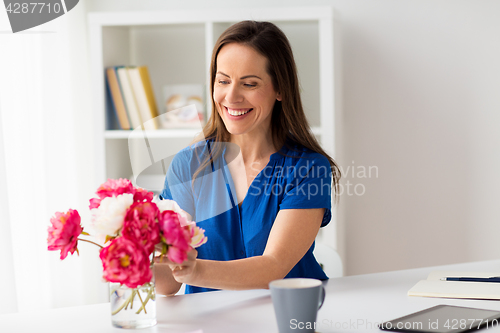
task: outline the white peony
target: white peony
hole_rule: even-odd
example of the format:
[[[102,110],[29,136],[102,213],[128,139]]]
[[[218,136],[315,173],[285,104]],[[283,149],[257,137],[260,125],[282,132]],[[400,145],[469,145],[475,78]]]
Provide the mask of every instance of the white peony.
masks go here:
[[[125,193],[114,197],[106,197],[102,199],[98,208],[91,209],[91,226],[98,238],[108,235],[111,236],[116,236],[118,232],[122,227],[124,222],[124,218],[131,204],[132,206],[134,194]]]
[[[183,216],[186,217],[186,214],[179,206],[174,200],[170,200],[166,199],[160,200],[159,197],[155,196],[152,201],[156,204],[160,212],[167,211],[165,210],[170,210]]]
[[[182,226],[187,225],[190,221],[190,215],[180,208],[180,206],[173,200],[166,199],[160,200],[158,196],[155,196],[152,201],[152,202],[156,204],[160,212],[160,213],[164,211],[170,210],[180,215],[180,220]]]

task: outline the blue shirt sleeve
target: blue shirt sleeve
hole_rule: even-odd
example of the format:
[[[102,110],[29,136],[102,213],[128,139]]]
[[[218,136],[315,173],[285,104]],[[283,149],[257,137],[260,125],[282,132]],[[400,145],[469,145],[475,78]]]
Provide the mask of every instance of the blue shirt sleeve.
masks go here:
[[[325,211],[322,222],[321,227],[325,226],[331,221],[331,203],[332,181],[331,168],[328,159],[320,154],[315,153],[305,157],[298,158],[295,167],[288,170],[286,176],[287,180],[283,199],[280,204],[280,209],[302,209],[325,208]]]
[[[193,195],[191,185],[192,175],[191,177],[189,156],[184,151],[180,151],[173,159],[167,172],[165,179],[164,188],[160,195],[160,199],[168,199],[176,201],[179,207],[191,215],[195,219],[195,207],[193,199]]]

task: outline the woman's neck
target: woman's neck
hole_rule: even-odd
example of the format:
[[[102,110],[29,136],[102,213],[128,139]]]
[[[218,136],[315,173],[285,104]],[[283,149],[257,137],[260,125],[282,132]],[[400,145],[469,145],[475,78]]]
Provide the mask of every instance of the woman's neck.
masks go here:
[[[232,135],[230,142],[237,145],[242,155],[243,159],[246,163],[250,163],[264,159],[268,159],[270,155],[276,152],[280,148],[274,146],[271,134],[269,133],[266,135],[261,135],[259,136],[243,134],[244,135]]]

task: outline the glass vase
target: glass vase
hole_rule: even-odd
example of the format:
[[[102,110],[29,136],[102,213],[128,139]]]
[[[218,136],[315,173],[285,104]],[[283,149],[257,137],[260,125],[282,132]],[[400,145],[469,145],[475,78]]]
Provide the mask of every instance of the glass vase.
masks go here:
[[[153,326],[157,323],[156,316],[156,300],[154,280],[137,288],[130,288],[117,283],[109,283],[110,293],[111,315],[112,325],[119,328],[144,328]]]

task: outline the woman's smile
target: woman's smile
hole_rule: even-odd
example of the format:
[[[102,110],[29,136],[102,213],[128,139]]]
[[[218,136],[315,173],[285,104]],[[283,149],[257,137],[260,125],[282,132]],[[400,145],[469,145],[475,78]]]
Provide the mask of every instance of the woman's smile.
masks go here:
[[[225,110],[226,110],[230,117],[230,119],[233,119],[233,117],[236,119],[244,118],[243,116],[253,111],[253,108],[241,109],[237,109],[229,108],[226,106],[224,106]]]

